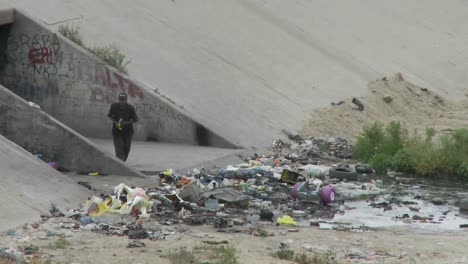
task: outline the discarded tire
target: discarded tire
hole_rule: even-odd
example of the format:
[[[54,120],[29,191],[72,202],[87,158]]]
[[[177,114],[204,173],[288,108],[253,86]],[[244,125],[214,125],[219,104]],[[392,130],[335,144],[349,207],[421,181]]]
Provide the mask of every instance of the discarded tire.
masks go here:
[[[331,185],[328,185],[321,187],[319,197],[320,195],[320,201],[321,203],[326,205],[327,204],[332,203],[335,201],[336,197],[336,193],[335,188]]]
[[[349,168],[343,167],[334,167],[336,168],[331,168],[329,172],[329,177],[331,178],[335,178],[341,180],[354,181],[358,180],[358,175],[356,172]]]
[[[362,174],[369,174],[373,173],[373,170],[371,166],[367,164],[358,164],[360,165],[356,165],[355,168],[356,172]]]

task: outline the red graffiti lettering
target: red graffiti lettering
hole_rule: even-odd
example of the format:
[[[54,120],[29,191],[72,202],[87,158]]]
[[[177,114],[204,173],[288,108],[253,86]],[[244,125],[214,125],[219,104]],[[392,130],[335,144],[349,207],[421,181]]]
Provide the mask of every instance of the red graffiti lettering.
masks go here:
[[[31,64],[51,64],[53,63],[52,58],[52,51],[50,48],[46,48],[42,47],[44,48],[32,48],[30,49],[28,55],[30,65]]]
[[[80,81],[89,82],[95,86],[101,86],[107,88],[105,99],[111,102],[115,97],[115,93],[120,92],[126,92],[131,97],[137,97],[141,99],[144,99],[144,94],[141,88],[120,74],[105,66],[100,64],[92,65],[85,63],[78,63],[75,68],[75,74],[76,78]],[[91,98],[95,98],[94,94]]]
[[[111,76],[110,71],[107,67],[106,70],[107,81],[105,85],[108,89],[114,89],[119,88],[121,92],[126,92],[131,97],[138,97],[142,99],[144,98],[144,94],[143,93],[139,87],[115,71]]]
[[[137,96],[142,99],[144,98],[144,95],[142,91],[139,87],[134,84],[129,82],[129,89],[128,87],[129,92],[128,92],[130,96],[135,97]]]

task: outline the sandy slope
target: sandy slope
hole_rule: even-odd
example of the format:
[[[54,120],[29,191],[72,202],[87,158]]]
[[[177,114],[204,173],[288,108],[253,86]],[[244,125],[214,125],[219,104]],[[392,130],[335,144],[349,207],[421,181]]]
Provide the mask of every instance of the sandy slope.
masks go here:
[[[364,111],[359,111],[352,109],[356,107],[352,102],[352,98],[341,98],[346,103],[339,105],[335,105],[319,109],[313,112],[309,121],[303,128],[301,134],[308,136],[318,136],[328,134],[334,136],[344,137],[350,139],[362,131],[363,126],[378,121],[385,123],[395,120],[401,122],[410,132],[414,129],[421,131],[428,127],[432,127],[439,132],[448,132],[452,129],[460,128],[468,125],[468,113],[467,100],[457,102],[447,99],[443,96],[434,92],[429,89],[417,86],[405,80],[405,77],[400,74],[388,78],[384,78],[371,82],[368,86],[368,92],[365,96],[357,97],[364,105]],[[384,100],[387,97],[392,99],[389,103]]]

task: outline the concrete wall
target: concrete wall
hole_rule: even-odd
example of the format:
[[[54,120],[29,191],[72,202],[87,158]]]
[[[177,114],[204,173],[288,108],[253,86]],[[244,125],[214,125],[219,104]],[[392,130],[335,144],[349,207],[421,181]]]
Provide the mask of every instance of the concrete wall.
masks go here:
[[[188,117],[182,110],[161,97],[154,91],[120,73],[112,68],[107,66],[84,49],[64,38],[50,31],[24,14],[16,11],[15,22],[9,31],[6,50],[7,60],[0,67],[0,83],[28,101],[32,101],[40,105],[43,110],[80,133],[88,137],[105,138],[111,138],[111,121],[106,117],[110,104],[116,100],[118,93],[125,92],[129,94],[129,103],[135,105],[140,121],[135,127],[135,140],[149,140],[223,147],[236,147],[234,145]]]
[[[46,162],[57,162],[59,167],[66,170],[85,172],[97,171],[104,174],[136,176],[144,177],[144,175],[128,166],[116,158],[110,153],[105,152],[92,142],[59,122],[41,110],[30,106],[27,102],[4,87],[0,85],[0,134],[27,150],[33,154],[42,154]]]
[[[40,215],[50,215],[49,211],[52,203],[61,209],[76,208],[90,196],[92,193],[82,186],[77,184],[68,177],[53,169],[45,163],[40,160],[17,145],[0,135],[0,202],[0,210],[1,214],[0,221],[0,231],[15,227],[25,223],[29,223],[40,220]]]
[[[356,1],[336,0],[332,1],[314,0],[206,0],[202,1],[108,0],[83,0],[75,1],[53,0],[0,0],[0,6],[19,8],[33,14],[52,27],[70,23],[78,25],[85,40],[90,46],[114,42],[133,60],[128,66],[131,76],[169,96],[193,118],[232,142],[249,147],[270,146],[272,140],[280,136],[283,129],[294,130],[307,123],[311,113],[319,107],[329,107],[330,103],[366,95],[369,82],[401,72],[406,80],[455,100],[463,99],[468,92],[468,35],[466,31],[468,7],[467,1],[450,1],[432,0],[416,1],[400,0],[386,1],[364,0]]]
[[[14,22],[14,13],[15,15],[14,9],[9,8],[11,9],[6,9],[0,10],[0,25],[9,24],[10,24]]]

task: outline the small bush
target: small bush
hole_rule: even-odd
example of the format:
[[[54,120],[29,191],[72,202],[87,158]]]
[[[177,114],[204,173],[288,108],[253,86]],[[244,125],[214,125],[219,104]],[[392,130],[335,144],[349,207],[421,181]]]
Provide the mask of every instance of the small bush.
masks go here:
[[[367,162],[373,166],[378,173],[384,173],[389,169],[401,172],[414,174],[422,176],[455,176],[462,177],[468,180],[468,128],[456,129],[453,134],[436,138],[435,130],[431,128],[426,129],[424,136],[420,136],[416,133],[411,137],[408,136],[407,130],[401,127],[400,123],[396,122],[389,123],[385,128],[382,124],[377,122],[364,128],[363,132],[357,139],[356,143],[352,149],[354,158]]]
[[[468,180],[468,161],[466,161],[462,163],[457,169],[456,173],[458,174],[465,179]]]
[[[391,156],[395,155],[398,151],[404,147],[407,142],[408,138],[408,134],[407,130],[402,128],[401,123],[393,121],[386,126],[385,131],[384,138],[383,136],[382,152],[387,155]]]
[[[379,152],[384,138],[384,133],[382,123],[376,122],[371,125],[364,127],[362,134],[358,136],[356,144],[352,148],[352,153],[353,157],[359,159],[367,161],[375,154]]]
[[[94,47],[90,49],[90,51],[111,66],[122,72],[127,73],[127,71],[126,66],[131,62],[129,61],[125,61],[125,59],[126,55],[121,52],[119,48],[115,45],[111,45],[98,47]]]
[[[297,253],[297,254],[292,250],[286,249],[282,249],[277,251],[274,255],[277,258],[285,260],[289,260],[299,264],[335,264],[339,263],[335,260],[334,261],[334,256],[331,254],[315,254],[311,255],[304,253]]]
[[[191,251],[184,247],[182,247],[174,251],[170,251],[167,255],[163,256],[168,258],[172,264],[200,263],[227,264],[238,264],[238,260],[236,255],[237,249],[233,246],[211,246],[202,245],[193,247]],[[207,259],[211,260],[209,262],[203,261]]]
[[[59,238],[51,243],[50,246],[52,248],[59,249],[63,249],[67,246],[71,244],[65,237],[65,235],[61,234]]]
[[[198,260],[193,252],[186,249],[187,248],[182,247],[177,250],[169,252],[169,254],[165,257],[168,257],[171,263],[176,264],[195,263],[199,262],[198,261]]]
[[[65,24],[65,25],[59,25],[58,32],[65,37],[71,40],[81,46],[86,48],[98,57],[111,66],[124,73],[128,73],[126,67],[130,62],[129,60],[125,60],[126,56],[127,55],[123,54],[117,46],[113,44],[104,46],[98,46],[91,48],[86,47],[83,42],[78,26],[76,25]]]
[[[74,25],[67,24],[63,25],[60,25],[58,29],[59,33],[63,35],[65,37],[71,40],[77,44],[81,46],[83,46],[83,43],[81,35],[79,31],[79,27],[78,25]]]
[[[293,260],[295,255],[295,252],[292,250],[284,249],[280,249],[282,250],[277,251],[275,255],[275,257],[280,258],[278,259],[289,260]]]
[[[221,246],[213,248],[213,252],[211,257],[219,261],[218,263],[227,264],[237,264],[238,262],[236,254],[236,248],[232,246]]]
[[[391,159],[391,163],[390,168],[396,171],[406,173],[414,173],[413,163],[415,162],[413,160],[414,158],[409,148],[403,148],[398,151]]]
[[[372,156],[372,157],[368,162],[375,170],[378,174],[385,174],[390,167],[391,169],[392,163],[392,156],[385,154],[377,153]]]

